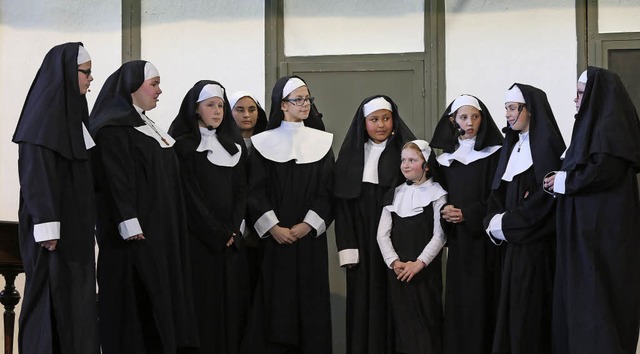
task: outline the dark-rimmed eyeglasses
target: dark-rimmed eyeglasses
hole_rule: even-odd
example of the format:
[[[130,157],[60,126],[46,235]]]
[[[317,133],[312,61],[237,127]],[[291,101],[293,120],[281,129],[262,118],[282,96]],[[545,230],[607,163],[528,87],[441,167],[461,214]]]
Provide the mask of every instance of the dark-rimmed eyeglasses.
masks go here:
[[[91,69],[81,69],[77,68],[78,72],[80,72],[86,75],[86,78],[90,78],[89,77],[92,73]]]
[[[297,106],[304,106],[305,103],[308,102],[311,104],[313,104],[314,103],[315,97],[308,97],[304,98],[297,98],[283,99],[283,101],[286,101],[293,104]]]

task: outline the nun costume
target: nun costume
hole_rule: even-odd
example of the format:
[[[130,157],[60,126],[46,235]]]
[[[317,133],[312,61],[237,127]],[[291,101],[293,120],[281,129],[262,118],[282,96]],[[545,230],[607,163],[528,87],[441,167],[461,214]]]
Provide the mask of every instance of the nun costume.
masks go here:
[[[95,144],[87,130],[88,110],[85,95],[91,81],[91,58],[80,42],[57,45],[47,53],[27,95],[12,141],[19,145],[18,169],[20,186],[19,223],[19,242],[26,278],[23,303],[19,321],[19,352],[27,354],[49,354],[56,353],[81,354],[98,352],[94,245],[95,203],[89,151]]]
[[[501,250],[490,243],[486,238],[483,221],[487,208],[487,201],[500,154],[498,152],[503,142],[503,138],[489,111],[482,101],[471,95],[461,95],[454,100],[445,111],[435,129],[430,146],[444,151],[437,159],[442,175],[442,184],[448,193],[448,201],[443,211],[452,210],[452,216],[441,219],[447,238],[448,254],[446,276],[444,331],[444,343],[445,353],[456,354],[490,354],[493,341],[501,272]]]
[[[334,171],[335,222],[336,238],[340,265],[347,268],[347,299],[346,312],[347,334],[347,353],[353,354],[376,353],[391,353],[390,307],[387,291],[386,267],[376,241],[378,224],[383,205],[383,198],[388,191],[404,181],[399,168],[402,145],[416,138],[400,117],[396,104],[388,96],[378,95],[365,99],[358,108],[343,142]],[[367,124],[372,124],[376,130],[384,132],[381,138],[368,135]],[[390,119],[390,123],[385,123],[382,119]],[[384,140],[376,144],[377,139]],[[367,123],[368,116],[371,123]]]
[[[640,318],[640,239],[638,233],[640,226],[640,205],[636,175],[640,170],[640,125],[637,112],[627,91],[616,74],[602,68],[590,67],[579,79],[576,105],[579,109],[576,115],[571,142],[560,171],[556,173],[552,191],[558,196],[557,217],[557,251],[553,311],[553,333],[554,353],[636,353]]]
[[[249,177],[249,213],[256,231],[264,243],[262,264],[244,344],[245,353],[277,353],[330,354],[332,350],[326,229],[333,220],[331,205],[331,180],[333,165],[332,134],[322,131],[323,125],[304,81],[297,76],[279,78],[273,89],[270,117],[266,132],[252,136],[254,151],[251,156],[251,173]]]
[[[441,251],[446,241],[446,237],[440,223],[440,211],[447,201],[447,192],[431,177],[428,162],[433,153],[425,140],[415,140],[406,144],[402,150],[402,166],[416,164],[418,169],[409,173],[418,173],[413,179],[406,171],[404,175],[408,180],[386,194],[377,232],[377,242],[387,269],[388,292],[390,301],[393,333],[392,353],[421,354],[442,354],[442,323],[443,319],[442,304],[442,276]],[[420,267],[413,276],[405,277],[416,266]],[[416,161],[411,161],[414,156],[421,157]]]
[[[178,114],[171,125],[169,132],[176,140],[175,148],[180,165],[190,238],[189,243],[193,288],[194,306],[197,310],[198,328],[200,339],[200,347],[197,353],[238,353],[249,304],[249,294],[246,257],[240,247],[240,240],[244,232],[244,216],[246,207],[245,150],[237,127],[231,116],[231,111],[224,87],[216,81],[203,80],[198,82],[189,90],[184,98]]]
[[[507,92],[505,103],[508,125],[489,200],[484,225],[491,241],[504,248],[504,259],[496,326],[492,353],[528,353],[545,354],[551,352],[551,306],[555,253],[555,199],[542,190],[542,181],[546,173],[560,166],[560,156],[566,147],[544,92],[532,86],[516,83]]]
[[[153,64],[139,59],[124,64],[107,79],[97,99],[90,117],[90,131],[96,141],[94,172],[96,179],[97,221],[96,231],[100,249],[98,267],[100,332],[103,354],[142,353],[154,353],[173,354],[184,348],[197,347],[198,338],[194,311],[188,251],[188,232],[177,157],[173,148],[175,140],[148,118],[145,111],[155,108],[157,99],[161,92],[159,73]]]

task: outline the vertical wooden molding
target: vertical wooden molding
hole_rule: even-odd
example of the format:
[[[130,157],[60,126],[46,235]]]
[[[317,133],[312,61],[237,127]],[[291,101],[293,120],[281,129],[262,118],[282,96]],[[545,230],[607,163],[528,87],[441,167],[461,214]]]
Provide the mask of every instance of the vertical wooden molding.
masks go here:
[[[588,52],[589,42],[588,9],[588,0],[575,0],[576,22],[577,55],[577,75],[584,71],[589,64],[589,59]]]
[[[141,58],[141,0],[122,0],[122,63],[132,60]]]
[[[265,0],[265,92],[265,108],[268,113],[270,109],[270,98],[271,89],[280,76],[286,74],[281,72],[280,67],[284,60],[284,0]]]
[[[445,11],[444,0],[425,0],[424,15],[424,45],[425,51],[424,55],[425,71],[424,81],[425,95],[425,130],[424,134],[428,135],[436,125],[442,111],[446,106],[446,70],[445,23]]]

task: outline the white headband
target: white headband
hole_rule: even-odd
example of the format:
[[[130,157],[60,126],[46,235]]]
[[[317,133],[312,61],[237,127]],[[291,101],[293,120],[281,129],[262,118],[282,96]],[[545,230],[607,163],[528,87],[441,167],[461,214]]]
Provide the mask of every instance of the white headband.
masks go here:
[[[521,91],[517,85],[514,85],[511,89],[506,92],[505,99],[505,103],[511,102],[520,103],[526,104],[526,102]]]
[[[256,104],[257,106],[261,106],[260,105],[258,101],[250,92],[246,91],[237,91],[228,96],[228,97],[231,108],[233,109],[238,101],[242,98],[247,97],[251,98]]]
[[[148,80],[152,78],[159,77],[160,75],[157,69],[152,63],[148,62],[146,62],[144,69],[144,81]]]
[[[454,100],[451,106],[451,110],[448,114],[450,115],[457,111],[460,107],[465,106],[471,106],[479,110],[479,111],[483,111],[482,110],[478,101],[475,97],[468,95],[461,95]]]
[[[85,63],[92,60],[87,50],[81,45],[79,45],[77,59],[77,65],[80,65]]]
[[[428,142],[424,140],[414,140],[410,142],[413,143],[417,145],[421,151],[423,155],[425,162],[427,162],[431,153],[431,150]]]
[[[363,113],[365,117],[374,112],[381,109],[385,109],[391,111],[392,111],[392,107],[390,103],[385,99],[382,97],[377,97],[366,103],[363,107]]]
[[[301,79],[294,77],[293,77],[288,80],[283,89],[282,96],[284,98],[288,96],[292,91],[298,88],[306,85]]]
[[[204,86],[200,92],[197,102],[198,103],[210,98],[214,97],[218,97],[224,100],[224,90],[221,86],[214,84],[208,84]]]
[[[587,70],[584,70],[580,76],[579,75],[578,82],[581,83],[586,84],[588,80]]]

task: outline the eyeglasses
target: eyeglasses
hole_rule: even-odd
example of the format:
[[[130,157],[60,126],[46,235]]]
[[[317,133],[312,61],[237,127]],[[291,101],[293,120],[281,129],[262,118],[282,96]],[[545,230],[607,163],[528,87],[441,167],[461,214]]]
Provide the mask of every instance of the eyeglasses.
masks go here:
[[[313,104],[315,99],[315,97],[307,97],[305,98],[299,98],[287,99],[283,99],[283,101],[288,101],[288,102],[298,106],[304,106],[305,103],[308,102],[311,104]]]
[[[77,69],[79,73],[80,72],[86,75],[86,78],[90,78],[88,77],[90,76],[92,72],[91,69]]]

